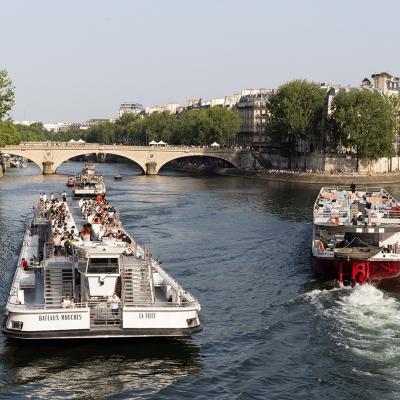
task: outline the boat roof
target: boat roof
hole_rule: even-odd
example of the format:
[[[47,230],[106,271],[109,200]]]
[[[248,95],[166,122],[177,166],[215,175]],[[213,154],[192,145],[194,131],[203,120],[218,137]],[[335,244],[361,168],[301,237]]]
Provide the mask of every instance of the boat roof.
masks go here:
[[[314,207],[314,224],[318,225],[337,226],[345,226],[350,225],[356,227],[373,227],[383,225],[388,225],[400,228],[400,203],[386,190],[382,187],[358,187],[353,184],[353,187],[322,187],[317,197]]]

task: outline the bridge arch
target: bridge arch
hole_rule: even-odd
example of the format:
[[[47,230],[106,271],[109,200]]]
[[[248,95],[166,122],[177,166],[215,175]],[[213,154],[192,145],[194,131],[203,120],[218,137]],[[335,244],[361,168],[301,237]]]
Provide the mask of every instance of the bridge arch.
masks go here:
[[[174,155],[172,156],[167,158],[157,165],[157,173],[167,164],[172,161],[173,161],[185,158],[211,158],[224,161],[231,165],[232,165],[233,168],[239,168],[237,161],[232,159],[233,158],[222,154],[204,153],[200,153],[198,154],[194,154]]]
[[[55,172],[64,162],[69,160],[75,157],[82,156],[88,154],[94,154],[98,155],[101,154],[108,155],[106,154],[115,155],[133,162],[135,165],[139,166],[143,174],[145,174],[146,168],[145,164],[144,164],[139,160],[135,157],[131,157],[126,152],[117,150],[113,151],[108,149],[104,151],[91,151],[83,149],[69,151],[69,154],[61,157],[57,157],[57,161],[55,159],[53,167]]]
[[[43,171],[42,158],[40,157],[38,157],[34,154],[29,154],[29,156],[26,155],[23,151],[19,150],[8,150],[8,149],[3,152],[10,155],[19,156],[23,157],[31,162],[33,162],[39,169],[42,174]]]

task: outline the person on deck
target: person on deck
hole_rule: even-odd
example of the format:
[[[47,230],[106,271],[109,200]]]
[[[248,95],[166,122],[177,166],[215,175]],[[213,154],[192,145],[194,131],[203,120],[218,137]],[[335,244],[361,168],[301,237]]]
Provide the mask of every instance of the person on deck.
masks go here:
[[[71,300],[69,295],[67,295],[62,302],[62,307],[65,308],[71,308]]]
[[[353,181],[350,186],[352,194],[353,193],[355,193],[356,189],[356,183],[355,185]]]
[[[28,271],[29,267],[29,265],[26,259],[24,258],[23,257],[20,264],[24,271]]]
[[[114,320],[116,320],[118,319],[119,311],[119,307],[120,299],[115,292],[113,295],[109,297],[107,301],[110,305],[112,315]]]
[[[54,251],[55,255],[59,255],[59,254],[61,250],[61,236],[57,233],[55,233],[53,237],[53,239]]]

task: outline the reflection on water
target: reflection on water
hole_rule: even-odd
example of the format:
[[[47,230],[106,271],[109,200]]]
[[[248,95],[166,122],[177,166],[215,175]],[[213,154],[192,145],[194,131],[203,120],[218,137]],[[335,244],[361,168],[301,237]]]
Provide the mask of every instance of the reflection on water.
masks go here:
[[[45,397],[60,398],[101,398],[112,396],[127,398],[133,393],[154,394],[176,381],[189,375],[198,376],[201,372],[201,363],[199,355],[199,348],[188,340],[165,340],[159,341],[138,340],[112,342],[104,341],[69,343],[21,343],[6,341],[0,355],[0,361],[3,366],[0,377],[3,383],[1,394],[41,398]]]

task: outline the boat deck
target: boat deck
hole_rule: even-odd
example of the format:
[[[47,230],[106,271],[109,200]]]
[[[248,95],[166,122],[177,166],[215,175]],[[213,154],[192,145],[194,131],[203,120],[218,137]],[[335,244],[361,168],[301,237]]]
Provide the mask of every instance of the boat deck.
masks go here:
[[[338,187],[336,188],[323,187],[320,192],[315,203],[314,210],[314,224],[339,225],[367,225],[371,226],[382,225],[400,225],[400,207],[398,202],[386,191],[382,188],[365,188],[357,190],[353,192],[347,188]]]

